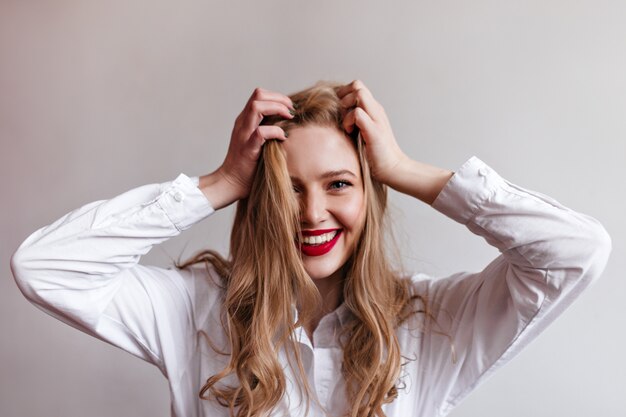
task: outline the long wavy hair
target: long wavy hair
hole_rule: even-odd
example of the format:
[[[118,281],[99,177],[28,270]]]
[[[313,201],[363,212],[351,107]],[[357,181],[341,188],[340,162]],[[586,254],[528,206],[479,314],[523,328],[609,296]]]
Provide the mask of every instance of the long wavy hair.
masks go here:
[[[288,174],[284,152],[279,141],[269,141],[264,145],[249,196],[238,202],[231,235],[229,259],[225,259],[216,252],[206,249],[176,267],[182,268],[204,262],[219,274],[225,291],[223,306],[223,324],[229,339],[230,359],[223,371],[209,377],[198,395],[203,399],[213,399],[229,409],[231,417],[261,417],[273,409],[285,393],[286,379],[278,354],[282,348],[291,352],[294,359],[290,365],[300,377],[301,388],[306,392],[307,404],[311,395],[297,346],[293,336],[296,328],[312,317],[320,305],[320,295],[313,281],[306,273],[298,247],[293,242],[300,234],[299,205]],[[340,336],[343,353],[342,371],[351,408],[346,415],[352,417],[370,416],[384,417],[382,406],[397,398],[402,357],[395,329],[414,313],[428,314],[425,297],[412,293],[409,281],[394,273],[385,250],[385,214],[387,207],[387,188],[371,177],[363,144],[357,133],[352,138],[360,160],[366,206],[365,220],[362,232],[344,269],[343,299],[350,314]],[[274,116],[265,118],[261,123],[278,125],[287,131],[296,127],[315,125],[335,127],[343,132],[342,123],[346,110],[335,93],[340,84],[320,81],[312,87],[289,96],[297,108],[295,116],[289,120]],[[234,375],[240,383],[236,386],[227,386],[219,381]]]

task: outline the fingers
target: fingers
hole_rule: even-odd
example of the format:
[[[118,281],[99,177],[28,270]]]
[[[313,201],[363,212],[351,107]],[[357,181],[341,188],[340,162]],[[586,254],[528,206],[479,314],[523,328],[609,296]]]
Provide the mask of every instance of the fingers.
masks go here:
[[[294,111],[293,103],[289,97],[283,94],[257,87],[253,92],[245,106],[236,121],[235,130],[239,131],[240,140],[246,140],[260,124],[264,116],[275,115],[279,115],[286,118],[293,118],[292,112]]]
[[[343,127],[348,133],[352,133],[355,126],[359,128],[362,133],[369,131],[374,127],[375,114],[378,113],[378,104],[367,87],[359,80],[355,80],[350,83],[340,87],[335,91],[342,105],[349,109],[345,115],[343,121]]]
[[[347,108],[356,107],[362,108],[369,116],[372,120],[378,120],[383,117],[384,111],[379,103],[375,99],[367,87],[359,80],[355,80],[350,83],[340,87],[336,91],[342,105]]]
[[[253,92],[247,103],[246,107],[251,104],[255,101],[273,101],[281,103],[287,107],[293,109],[293,104],[290,98],[286,95],[261,88],[257,87]]]
[[[235,190],[231,193],[239,198],[243,198],[248,195],[254,172],[262,147],[267,140],[273,139],[284,140],[287,136],[284,130],[278,126],[270,125],[259,126],[264,116],[277,115],[290,119],[294,117],[289,110],[293,111],[293,103],[289,97],[279,93],[257,88],[252,94],[241,113],[236,117],[227,154],[223,163],[219,169],[225,177],[235,179],[229,182]]]
[[[341,86],[336,90],[336,94],[337,94],[339,98],[342,98],[347,94],[356,90],[366,88],[363,82],[359,80],[353,80],[353,81],[345,85]]]
[[[356,123],[356,108],[351,110],[344,116],[343,121],[343,127],[346,132],[350,133],[354,130],[354,126]]]
[[[255,129],[250,138],[248,142],[249,150],[252,156],[257,157],[262,147],[267,140],[277,139],[282,141],[287,138],[285,131],[281,128],[277,126],[259,126]]]
[[[242,114],[242,126],[245,137],[249,136],[252,132],[261,122],[264,116],[274,115],[278,115],[290,119],[294,117],[290,112],[290,107],[285,105],[281,102],[273,101],[263,101],[255,100],[247,105]]]
[[[375,126],[374,122],[371,118],[366,111],[359,107],[354,107],[356,108],[350,110],[345,116],[343,120],[343,127],[348,133],[352,133],[355,126],[359,128],[362,133],[374,131]]]

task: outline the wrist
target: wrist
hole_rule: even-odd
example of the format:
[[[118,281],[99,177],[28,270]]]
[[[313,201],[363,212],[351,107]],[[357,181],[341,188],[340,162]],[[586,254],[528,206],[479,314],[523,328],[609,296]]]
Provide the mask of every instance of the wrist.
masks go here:
[[[412,161],[406,154],[400,152],[394,160],[393,164],[389,164],[387,168],[382,172],[377,173],[372,170],[372,175],[376,180],[398,191],[402,188],[403,178],[409,170],[409,166]]]
[[[440,168],[424,163],[416,161],[406,157],[399,162],[394,170],[393,179],[386,184],[395,190],[414,197],[430,205],[432,204],[454,173],[449,170]]]
[[[203,193],[210,203],[212,207],[216,210],[223,208],[242,198],[242,195],[228,178],[222,171],[220,168],[212,173],[199,177],[199,183],[198,187]]]

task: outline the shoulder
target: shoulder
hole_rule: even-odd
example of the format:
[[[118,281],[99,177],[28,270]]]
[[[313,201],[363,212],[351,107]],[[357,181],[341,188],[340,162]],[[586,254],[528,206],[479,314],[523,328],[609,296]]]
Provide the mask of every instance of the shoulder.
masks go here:
[[[174,270],[180,275],[182,284],[192,306],[194,319],[198,328],[203,328],[205,322],[213,317],[219,316],[225,293],[225,288],[222,277],[219,275],[214,266],[209,263],[200,263],[180,269],[173,266],[170,268]]]
[[[407,272],[409,273],[400,274],[399,279],[406,282],[410,289],[411,295],[417,295],[427,297],[432,290],[432,285],[436,282],[436,278],[428,274],[420,272]]]
[[[420,272],[405,275],[405,277],[410,283],[411,288],[415,293],[433,297],[439,296],[443,292],[468,284],[477,273],[466,271],[460,271],[449,275],[441,276],[435,276]],[[493,263],[499,259],[495,259]]]
[[[477,274],[464,271],[449,275],[438,277],[424,273],[413,273],[405,277],[409,285],[411,297],[420,304],[412,304],[422,308],[426,315],[439,321],[442,314],[447,318],[454,315],[458,307],[464,304],[474,291],[471,288],[477,284],[475,278]]]
[[[405,273],[396,275],[397,279],[401,284],[404,289],[404,294],[405,303],[400,315],[402,318],[399,322],[408,324],[408,327],[413,327],[416,325],[421,328],[425,323],[425,317],[429,315],[430,309],[430,291],[429,287],[434,278],[424,273]]]

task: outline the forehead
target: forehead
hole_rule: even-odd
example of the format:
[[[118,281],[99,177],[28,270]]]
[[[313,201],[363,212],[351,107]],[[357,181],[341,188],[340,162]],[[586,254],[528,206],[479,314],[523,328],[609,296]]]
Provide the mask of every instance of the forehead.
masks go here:
[[[357,152],[350,138],[337,128],[317,125],[308,125],[289,130],[289,137],[282,144],[285,150],[289,174],[293,177],[301,179],[314,178],[328,171],[350,170],[358,177],[360,177],[360,166]]]

